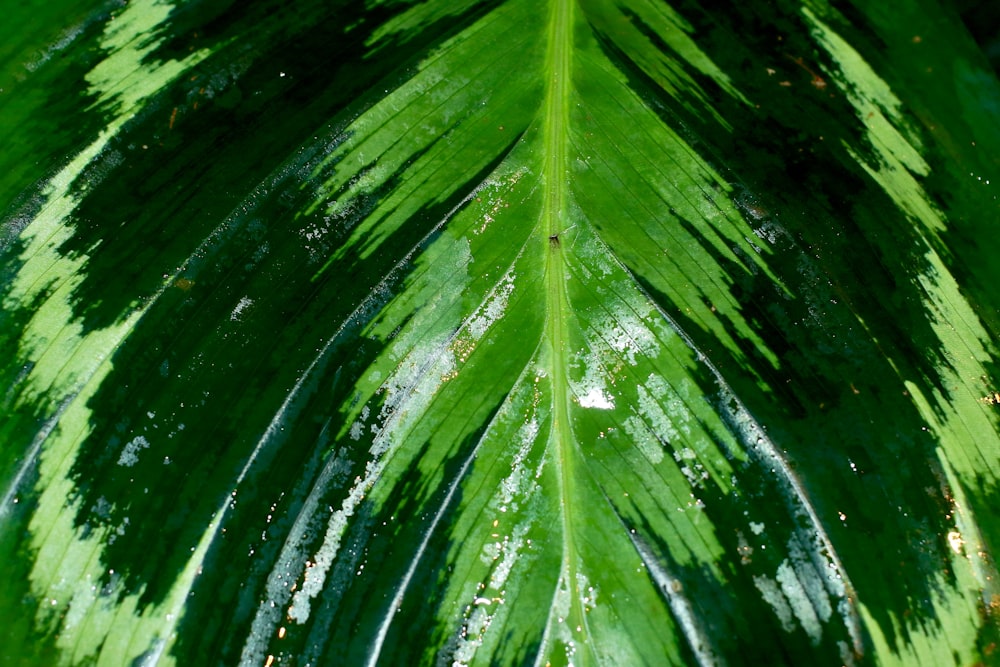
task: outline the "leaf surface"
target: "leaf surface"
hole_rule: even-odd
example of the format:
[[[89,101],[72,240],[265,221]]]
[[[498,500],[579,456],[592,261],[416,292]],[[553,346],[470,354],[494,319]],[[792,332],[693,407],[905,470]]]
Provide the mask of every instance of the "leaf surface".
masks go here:
[[[998,263],[989,230],[996,208],[998,81],[956,17],[931,3],[905,2],[890,16],[879,3],[751,2],[709,10],[689,2],[575,0],[479,2],[249,3],[134,1],[122,7],[75,8],[36,23],[2,49],[0,128],[3,137],[0,356],[0,547],[9,585],[0,591],[1,649],[12,664],[803,664],[973,664],[996,659],[995,499],[1000,464],[995,377]]]

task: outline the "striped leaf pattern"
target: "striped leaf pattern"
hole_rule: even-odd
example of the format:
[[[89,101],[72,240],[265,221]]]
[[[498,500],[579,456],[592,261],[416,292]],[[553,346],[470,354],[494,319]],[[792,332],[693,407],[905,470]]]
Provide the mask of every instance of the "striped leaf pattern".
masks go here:
[[[929,1],[791,0],[700,3],[690,0],[131,1],[99,4],[60,0],[42,8],[15,8],[0,32],[0,417],[0,656],[7,665],[976,665],[998,660],[998,542],[1000,262],[995,231],[1000,155],[1000,84],[952,10]]]

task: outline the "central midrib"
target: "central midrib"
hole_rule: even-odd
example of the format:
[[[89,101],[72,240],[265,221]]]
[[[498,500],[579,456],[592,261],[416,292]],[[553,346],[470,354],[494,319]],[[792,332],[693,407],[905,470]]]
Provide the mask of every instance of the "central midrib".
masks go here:
[[[554,392],[554,435],[559,441],[564,431],[568,437],[568,387],[566,377],[566,344],[565,321],[568,314],[568,306],[565,287],[566,267],[560,234],[565,225],[568,195],[566,172],[568,136],[568,100],[570,93],[572,58],[572,0],[552,0],[548,34],[548,49],[545,73],[547,79],[543,130],[544,142],[544,182],[543,229],[546,236],[546,332],[551,348],[550,359]]]
[[[570,313],[566,288],[566,246],[560,236],[568,227],[568,182],[567,165],[569,110],[572,81],[573,19],[574,0],[551,0],[547,37],[546,88],[543,131],[544,139],[544,176],[545,190],[542,227],[547,238],[542,240],[546,245],[546,335],[549,345],[549,360],[552,382],[553,419],[550,439],[551,453],[554,457],[559,481],[563,547],[561,574],[570,592],[570,606],[568,618],[561,620],[567,623],[575,640],[584,640],[583,634],[576,629],[586,627],[577,587],[576,551],[572,527],[574,474],[573,469],[574,445],[569,416],[571,398],[568,380],[568,365],[569,343],[566,324]],[[583,655],[577,653],[576,660],[585,659]]]

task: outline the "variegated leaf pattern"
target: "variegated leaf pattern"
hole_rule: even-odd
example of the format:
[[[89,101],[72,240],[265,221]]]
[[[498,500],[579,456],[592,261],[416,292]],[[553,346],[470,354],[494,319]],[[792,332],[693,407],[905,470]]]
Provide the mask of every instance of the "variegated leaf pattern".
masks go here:
[[[1000,467],[995,334],[1000,330],[996,234],[1000,91],[995,74],[953,13],[931,2],[699,2],[647,0],[254,2],[141,0],[92,6],[63,0],[44,10],[17,8],[1,32],[0,323],[0,557],[5,564],[0,645],[5,664],[488,665],[988,664],[997,659],[996,482]]]

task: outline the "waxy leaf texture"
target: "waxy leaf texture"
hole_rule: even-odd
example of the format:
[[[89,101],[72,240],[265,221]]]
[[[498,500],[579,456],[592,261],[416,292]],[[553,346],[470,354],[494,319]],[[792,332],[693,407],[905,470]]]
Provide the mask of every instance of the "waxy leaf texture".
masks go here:
[[[1000,440],[998,179],[1000,167],[1000,83],[948,3],[792,0],[699,3],[692,0],[128,1],[57,2],[8,8],[0,40],[0,663],[15,665],[982,665],[1000,661],[997,564]]]

